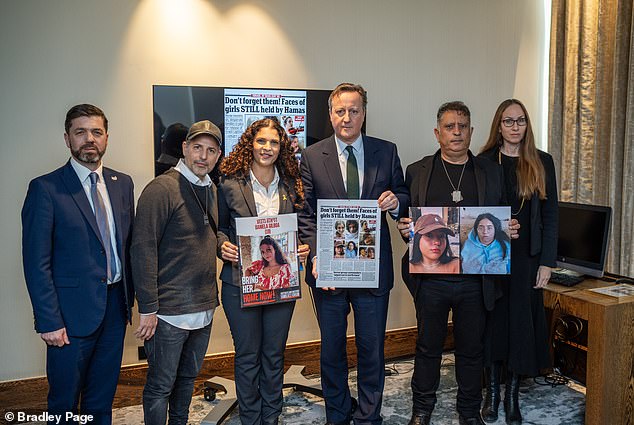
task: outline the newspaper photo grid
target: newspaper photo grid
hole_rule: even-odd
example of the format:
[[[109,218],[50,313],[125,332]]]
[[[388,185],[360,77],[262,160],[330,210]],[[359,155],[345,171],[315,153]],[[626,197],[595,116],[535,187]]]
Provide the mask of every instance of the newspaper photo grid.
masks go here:
[[[297,250],[297,214],[284,214],[276,216],[248,217],[236,218],[236,230],[238,241],[240,264],[240,285],[241,307],[246,307],[292,301],[301,297]]]
[[[318,272],[317,287],[355,288],[378,288],[379,281],[381,213],[376,200],[318,200],[317,223],[317,268]]]

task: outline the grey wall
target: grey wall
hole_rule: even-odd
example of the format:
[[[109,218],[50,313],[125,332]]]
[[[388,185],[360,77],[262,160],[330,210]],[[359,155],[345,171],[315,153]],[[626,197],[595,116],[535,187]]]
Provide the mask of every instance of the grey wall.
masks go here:
[[[68,107],[84,101],[103,107],[110,120],[110,142],[105,164],[133,175],[137,196],[152,176],[152,84],[331,89],[342,80],[362,83],[369,92],[368,133],[396,142],[404,166],[437,149],[432,130],[438,105],[447,100],[462,99],[473,109],[474,146],[482,146],[494,109],[501,100],[512,96],[522,98],[536,119],[544,112],[540,96],[543,89],[545,2],[516,0],[461,1],[457,0],[350,1],[269,1],[73,0],[21,0],[0,3],[0,174],[2,254],[0,261],[0,381],[44,375],[45,345],[34,332],[32,314],[21,268],[20,210],[29,180],[60,166],[69,158],[63,139],[63,119]],[[416,325],[409,295],[399,277],[391,296],[388,328],[394,329]],[[320,338],[307,292],[296,308],[289,343]],[[232,351],[232,343],[222,308],[217,309],[209,353]],[[129,331],[123,363],[136,363],[136,342]],[[397,260],[406,247],[398,239],[394,243]]]

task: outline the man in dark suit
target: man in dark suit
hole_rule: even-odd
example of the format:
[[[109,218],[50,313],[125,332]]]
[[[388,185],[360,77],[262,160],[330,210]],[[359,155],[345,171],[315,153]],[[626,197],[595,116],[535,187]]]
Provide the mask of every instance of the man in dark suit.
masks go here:
[[[355,424],[379,424],[383,422],[380,414],[384,381],[384,341],[389,293],[393,285],[392,251],[386,217],[387,211],[395,218],[405,213],[409,204],[409,197],[396,147],[393,143],[360,134],[366,111],[367,99],[365,90],[359,85],[343,83],[334,89],[329,98],[329,113],[335,134],[305,149],[302,156],[301,167],[306,203],[299,221],[300,239],[310,245],[310,252],[306,278],[314,297],[321,334],[321,365],[322,387],[326,404],[327,424],[348,424],[352,418]],[[352,289],[316,288],[316,212],[318,199],[375,199],[382,212],[381,218],[380,263],[379,287],[375,289]],[[358,407],[354,412],[349,389],[346,344],[347,317],[351,306],[354,313],[358,377]]]
[[[133,301],[133,287],[129,275],[128,252],[134,209],[133,183],[130,177],[101,165],[108,141],[108,122],[103,111],[93,105],[81,104],[70,109],[66,115],[64,139],[72,157],[64,166],[31,181],[22,211],[23,235],[23,263],[26,282],[34,311],[35,329],[47,345],[48,413],[65,415],[67,411],[93,415],[93,423],[110,423],[112,404],[117,384],[122,356],[126,321],[130,321]]]

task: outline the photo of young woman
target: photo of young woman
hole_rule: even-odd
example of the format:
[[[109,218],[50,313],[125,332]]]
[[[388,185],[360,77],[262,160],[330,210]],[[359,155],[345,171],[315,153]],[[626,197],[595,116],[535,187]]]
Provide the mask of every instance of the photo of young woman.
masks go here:
[[[258,276],[258,281],[254,288],[257,290],[268,290],[289,287],[291,280],[294,276],[288,262],[277,243],[273,238],[266,236],[260,241],[260,245],[261,260],[254,261],[245,271],[245,276]]]
[[[344,239],[345,237],[345,232],[346,226],[344,221],[335,221],[335,239]]]
[[[448,227],[440,216],[435,214],[426,214],[419,217],[415,223],[411,257],[409,267],[410,273],[425,273],[456,274],[460,272],[460,263],[459,258],[454,256],[451,249],[448,236],[455,236],[455,233]]]
[[[356,242],[350,241],[347,245],[345,252],[345,258],[357,258],[357,247],[355,243]]]
[[[483,213],[478,216],[461,249],[462,267],[463,273],[470,274],[506,274],[510,273],[510,238],[502,228],[501,220],[491,213]]]

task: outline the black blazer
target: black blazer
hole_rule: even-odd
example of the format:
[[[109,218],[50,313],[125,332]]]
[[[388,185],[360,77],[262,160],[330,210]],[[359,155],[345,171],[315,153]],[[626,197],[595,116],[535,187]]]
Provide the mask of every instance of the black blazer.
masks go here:
[[[552,156],[545,152],[537,150],[545,171],[546,199],[542,200],[535,193],[531,198],[530,230],[530,252],[531,256],[540,255],[540,265],[551,267],[556,267],[557,244],[558,234],[558,196],[555,169]],[[494,148],[478,155],[484,157],[496,162],[499,162],[499,148]],[[505,182],[510,181],[506,177]]]
[[[311,247],[306,269],[306,282],[314,287],[316,282],[312,274],[312,259],[316,254],[316,212],[318,199],[348,199],[340,168],[334,135],[304,149],[302,154],[301,171],[305,194],[305,207],[300,215],[299,226],[301,239]],[[398,217],[406,215],[409,204],[409,193],[405,184],[401,165],[395,144],[387,141],[363,135],[364,163],[364,180],[360,199],[377,199],[383,191],[391,190],[399,200]],[[393,273],[392,250],[389,230],[386,218],[386,212],[382,212],[381,217],[379,288],[369,290],[376,295],[383,295],[393,287]]]
[[[250,177],[222,176],[218,185],[218,257],[222,259],[220,249],[225,240],[237,245],[235,217],[256,217],[257,213],[252,184]],[[279,214],[287,214],[297,212],[294,205],[297,196],[294,187],[294,182],[285,181],[281,175],[278,185],[279,197]],[[223,260],[223,265],[220,277],[223,282],[239,287],[239,264]]]
[[[503,183],[503,174],[502,167],[486,158],[475,157],[469,152],[469,157],[473,161],[478,197],[478,205],[492,206],[505,204],[506,200]],[[426,206],[426,197],[435,157],[441,154],[439,149],[434,155],[427,156],[407,167],[406,176],[406,183],[410,190],[411,196],[411,205],[415,207]],[[487,310],[493,310],[495,299],[502,294],[497,293],[495,285],[496,278],[491,276],[482,276],[484,304]],[[402,260],[402,276],[412,295],[423,277],[417,274],[409,274],[408,253],[406,250]]]

